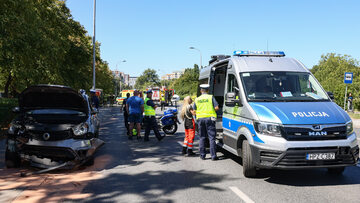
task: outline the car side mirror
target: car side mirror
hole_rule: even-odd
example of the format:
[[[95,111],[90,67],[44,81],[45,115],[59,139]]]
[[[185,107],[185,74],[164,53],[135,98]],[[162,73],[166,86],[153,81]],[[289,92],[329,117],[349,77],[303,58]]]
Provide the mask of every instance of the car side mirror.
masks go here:
[[[14,107],[12,110],[13,113],[19,113],[20,112],[20,108],[18,107]]]
[[[334,94],[331,92],[327,92],[327,93],[331,100],[332,100],[336,99],[334,98]]]
[[[226,96],[225,105],[231,107],[237,106],[235,105],[238,104],[239,106],[243,106],[242,105],[241,101],[237,98],[236,97],[236,93],[232,92],[228,92],[227,94],[226,92]]]

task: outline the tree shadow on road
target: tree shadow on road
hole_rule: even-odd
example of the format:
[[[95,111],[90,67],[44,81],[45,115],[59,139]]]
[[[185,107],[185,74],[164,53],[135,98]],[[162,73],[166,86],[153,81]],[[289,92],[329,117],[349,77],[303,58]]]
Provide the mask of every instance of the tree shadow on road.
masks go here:
[[[360,184],[360,168],[355,166],[351,166],[346,168],[342,175],[338,175],[329,173],[328,174],[327,169],[322,168],[318,169],[298,170],[264,170],[260,171],[260,175],[259,178],[263,178],[267,182],[276,184],[296,186],[320,186],[343,185],[349,185]]]
[[[210,190],[214,192],[222,191],[224,190],[210,185],[223,181],[226,181],[226,176],[220,175],[207,174],[202,171],[192,171],[182,170],[180,171],[148,171],[137,174],[121,173],[113,173],[104,178],[93,181],[84,188],[83,193],[92,195],[83,202],[110,202],[127,201],[121,198],[126,195],[126,196],[133,195],[132,200],[137,200],[141,202],[173,202],[165,197],[179,190],[185,190],[195,188],[200,188],[206,190]]]

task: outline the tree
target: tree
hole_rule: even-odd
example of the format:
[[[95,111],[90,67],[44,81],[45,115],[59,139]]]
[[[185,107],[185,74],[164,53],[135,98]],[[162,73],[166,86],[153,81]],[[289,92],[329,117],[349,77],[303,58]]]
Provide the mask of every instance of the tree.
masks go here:
[[[312,68],[311,71],[326,91],[334,92],[335,101],[339,106],[343,106],[344,102],[344,96],[346,84],[345,86],[344,81],[344,72],[354,72],[353,84],[348,85],[348,93],[352,92],[355,98],[358,97],[359,90],[360,84],[360,78],[356,77],[360,75],[359,62],[347,55],[338,55],[334,53],[330,53],[321,56],[319,63]]]
[[[70,86],[76,89],[90,89],[92,85],[92,44],[91,39],[82,25],[71,17],[70,10],[65,6],[65,1],[55,0],[43,0],[39,1],[27,0],[6,0],[0,6],[0,89],[3,89],[6,96],[9,92],[14,96],[28,86],[38,84],[57,84]],[[96,86],[105,90],[113,89],[112,82],[112,77],[107,63],[101,60],[100,55],[100,44],[96,42],[96,73],[97,77]]]
[[[195,63],[194,68],[189,68],[185,69],[184,74],[178,79],[173,82],[170,86],[170,88],[175,89],[176,93],[181,97],[190,96],[195,96],[198,88],[199,68]]]
[[[156,71],[156,70],[148,68],[138,77],[135,84],[135,88],[138,89],[145,89],[149,87],[152,87],[161,85],[160,82],[159,77]]]

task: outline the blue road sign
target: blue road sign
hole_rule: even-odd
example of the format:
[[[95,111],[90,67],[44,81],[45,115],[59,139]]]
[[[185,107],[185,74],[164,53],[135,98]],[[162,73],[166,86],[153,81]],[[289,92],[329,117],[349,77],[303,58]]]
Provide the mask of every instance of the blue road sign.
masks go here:
[[[353,78],[353,73],[351,72],[345,72],[344,81],[345,84],[352,84]]]

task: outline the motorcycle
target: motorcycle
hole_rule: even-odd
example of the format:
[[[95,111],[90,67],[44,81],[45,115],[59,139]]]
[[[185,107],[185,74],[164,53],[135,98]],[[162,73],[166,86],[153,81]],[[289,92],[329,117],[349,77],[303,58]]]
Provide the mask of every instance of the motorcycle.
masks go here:
[[[169,109],[165,111],[163,116],[156,116],[157,121],[159,128],[163,130],[166,134],[175,134],[177,130],[178,126],[177,124],[181,124],[180,123],[177,117],[178,112],[177,109]]]

